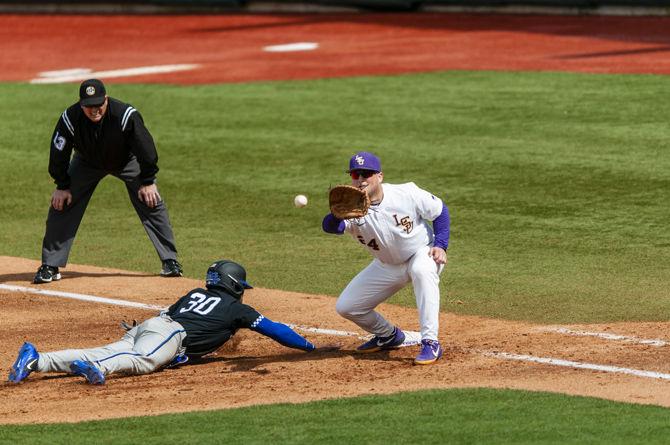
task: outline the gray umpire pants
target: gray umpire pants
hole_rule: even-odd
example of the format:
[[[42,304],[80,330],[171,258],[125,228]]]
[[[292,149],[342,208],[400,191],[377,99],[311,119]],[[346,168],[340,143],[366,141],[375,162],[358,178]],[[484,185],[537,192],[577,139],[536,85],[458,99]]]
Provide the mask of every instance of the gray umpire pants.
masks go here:
[[[61,211],[56,210],[50,205],[46,225],[46,229],[42,249],[42,263],[55,267],[64,267],[67,263],[70,251],[77,231],[91,197],[98,184],[108,173],[102,170],[89,166],[76,152],[71,161],[68,172],[71,179],[70,189],[72,196],[72,202]],[[122,170],[111,174],[124,181],[132,204],[161,260],[176,259],[177,252],[173,233],[165,203],[162,199],[154,208],[150,208],[138,198],[138,190],[142,184],[139,177],[140,167],[134,155]]]
[[[88,349],[74,349],[40,353],[37,368],[37,372],[70,372],[70,365],[74,360],[92,361],[106,375],[113,373],[138,374],[145,374],[150,373],[165,365],[169,364],[177,355],[184,353],[185,348],[181,345],[186,336],[183,326],[165,315],[161,315],[147,320],[127,332],[120,341],[96,348]]]

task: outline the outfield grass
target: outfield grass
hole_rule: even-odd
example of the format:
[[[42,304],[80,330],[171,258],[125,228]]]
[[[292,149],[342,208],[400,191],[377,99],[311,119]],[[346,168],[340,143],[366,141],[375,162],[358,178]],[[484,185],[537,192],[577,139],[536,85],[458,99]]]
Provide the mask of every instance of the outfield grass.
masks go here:
[[[666,229],[669,217],[670,161],[666,134],[670,103],[661,99],[670,85],[667,77],[552,73],[450,72],[402,76],[206,86],[108,85],[110,94],[136,105],[156,139],[160,157],[159,187],[168,204],[187,276],[199,278],[211,260],[228,256],[246,265],[255,286],[336,295],[370,258],[353,239],[322,234],[320,222],[327,209],[327,187],[346,180],[347,159],[357,150],[371,150],[381,156],[387,183],[412,181],[444,198],[452,213],[451,261],[442,279],[444,311],[544,322],[586,322],[628,320],[665,320],[670,299],[670,232]],[[38,259],[52,183],[47,173],[48,143],[57,117],[76,98],[76,85],[45,86],[1,84],[0,183],[5,194],[0,202],[0,253]],[[118,181],[111,178],[102,183],[90,204],[70,259],[74,262],[156,272],[160,264]],[[294,209],[291,201],[297,193],[305,193],[311,200],[306,208]],[[412,293],[406,289],[392,301],[413,306]]]
[[[387,396],[371,396],[294,405],[287,404],[251,407],[233,410],[179,414],[71,424],[14,426],[0,426],[0,444],[14,445],[20,443],[57,445],[61,444],[84,443],[119,445],[182,443],[187,444],[391,444],[444,444],[448,443],[487,444],[513,443],[518,444],[665,444],[670,431],[667,409],[650,406],[638,406],[588,398],[519,391],[498,391],[487,389],[458,389],[406,393]]]

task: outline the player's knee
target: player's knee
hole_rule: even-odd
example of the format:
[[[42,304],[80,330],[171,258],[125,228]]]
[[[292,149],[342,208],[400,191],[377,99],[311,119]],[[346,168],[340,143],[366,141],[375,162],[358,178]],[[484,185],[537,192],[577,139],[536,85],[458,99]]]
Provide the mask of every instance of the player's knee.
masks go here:
[[[339,315],[345,318],[350,318],[353,316],[353,312],[354,308],[353,307],[349,302],[345,301],[341,298],[337,300],[336,306],[336,310]]]
[[[163,365],[152,358],[147,356],[136,356],[133,361],[132,366],[131,374],[139,375],[153,373]]]

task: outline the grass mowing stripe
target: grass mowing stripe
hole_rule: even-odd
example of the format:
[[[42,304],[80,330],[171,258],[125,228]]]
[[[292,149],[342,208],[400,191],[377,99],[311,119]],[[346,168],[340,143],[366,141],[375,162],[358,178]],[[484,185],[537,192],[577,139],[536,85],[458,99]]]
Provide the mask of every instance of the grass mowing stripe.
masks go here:
[[[140,110],[158,145],[160,158],[159,187],[168,204],[187,276],[200,277],[211,259],[227,256],[246,265],[257,286],[335,295],[369,262],[369,255],[352,240],[323,234],[319,225],[327,207],[327,186],[346,181],[346,161],[355,150],[368,149],[381,155],[387,182],[412,181],[446,199],[452,214],[450,262],[442,278],[443,309],[462,313],[554,323],[662,319],[669,302],[670,272],[667,191],[670,187],[670,158],[667,154],[666,116],[670,113],[670,103],[657,100],[667,91],[670,80],[665,76],[544,73],[449,72],[383,77],[182,87],[159,85],[110,84],[109,93],[133,104]],[[0,84],[2,128],[0,132],[0,182],[9,193],[0,203],[0,254],[38,258],[52,183],[46,172],[48,143],[56,118],[77,97],[72,85]],[[160,266],[118,180],[103,180],[89,206],[69,260],[74,262],[158,273]],[[295,210],[291,201],[298,192],[308,195],[311,205]],[[392,302],[415,305],[410,289],[402,291]]]
[[[552,443],[571,444],[596,443],[619,444],[641,443],[654,444],[666,443],[669,434],[668,409],[651,406],[633,405],[586,398],[535,392],[482,389],[455,389],[416,392],[333,400],[294,405],[287,404],[251,407],[231,410],[189,413],[70,424],[7,426],[0,426],[0,444],[26,443],[54,445],[76,443],[89,443],[119,445],[141,443],[146,445],[178,443],[219,444],[262,444],[266,443],[321,444],[449,443]]]

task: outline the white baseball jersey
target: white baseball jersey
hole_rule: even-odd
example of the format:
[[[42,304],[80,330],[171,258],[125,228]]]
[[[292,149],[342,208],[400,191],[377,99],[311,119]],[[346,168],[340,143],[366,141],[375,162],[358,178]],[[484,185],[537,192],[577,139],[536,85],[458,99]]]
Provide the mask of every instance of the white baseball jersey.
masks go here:
[[[432,244],[434,239],[433,229],[428,222],[437,218],[442,212],[443,204],[440,199],[411,182],[404,184],[390,184],[382,183],[383,191],[383,200],[377,205],[372,205],[365,217],[345,220],[345,230],[366,247],[373,256],[383,263],[388,264],[400,264],[405,262],[421,248]]]

